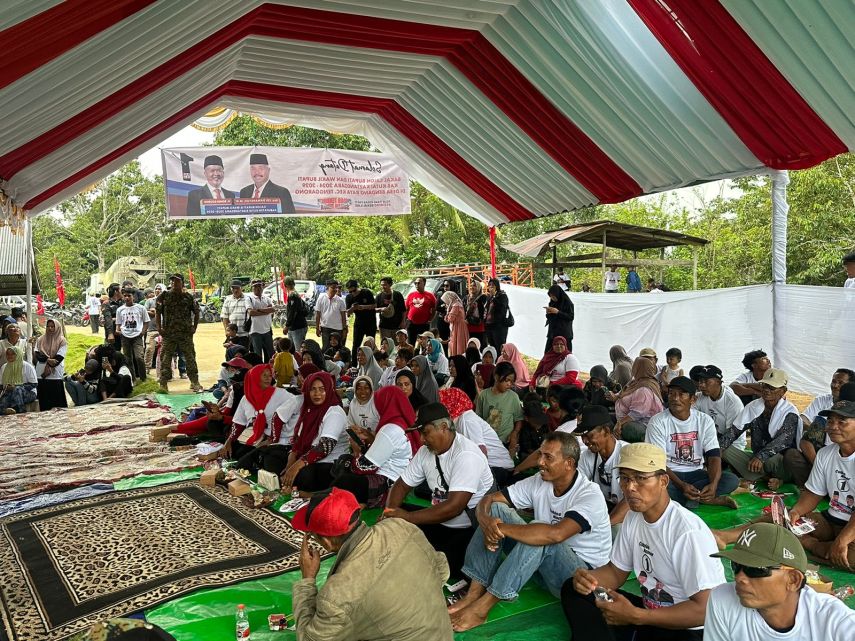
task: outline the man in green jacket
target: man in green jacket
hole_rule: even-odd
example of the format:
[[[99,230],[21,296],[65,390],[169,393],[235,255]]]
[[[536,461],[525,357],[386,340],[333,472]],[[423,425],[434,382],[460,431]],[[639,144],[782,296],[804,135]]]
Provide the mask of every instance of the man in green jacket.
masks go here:
[[[298,641],[336,641],[370,639],[380,641],[452,641],[453,634],[441,586],[450,574],[444,555],[434,550],[419,528],[401,519],[386,519],[369,528],[360,519],[361,510],[354,495],[345,490],[333,488],[317,495],[294,515],[291,523],[295,529],[305,532],[300,557],[300,566],[303,578],[292,587],[292,600]],[[337,556],[324,585],[319,589],[315,583],[320,564],[318,547],[310,547],[310,539]]]

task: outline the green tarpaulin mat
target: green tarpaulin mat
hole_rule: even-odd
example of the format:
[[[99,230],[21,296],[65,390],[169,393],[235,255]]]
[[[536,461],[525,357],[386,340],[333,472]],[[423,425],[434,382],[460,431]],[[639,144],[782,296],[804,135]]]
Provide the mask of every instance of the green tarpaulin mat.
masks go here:
[[[176,472],[146,475],[141,474],[134,477],[118,480],[113,485],[115,490],[119,491],[147,487],[152,487],[160,485],[198,478],[205,469],[200,466]]]
[[[216,401],[212,394],[207,392],[199,394],[155,394],[157,402],[162,405],[169,406],[174,414],[178,416],[187,408],[191,406],[200,404],[201,400]]]

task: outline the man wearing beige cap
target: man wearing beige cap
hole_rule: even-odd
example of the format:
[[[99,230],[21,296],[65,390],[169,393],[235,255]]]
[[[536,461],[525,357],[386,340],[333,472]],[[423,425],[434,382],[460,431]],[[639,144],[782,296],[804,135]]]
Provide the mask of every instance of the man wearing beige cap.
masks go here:
[[[702,640],[704,616],[710,590],[726,581],[721,563],[709,556],[717,552],[715,539],[707,526],[699,517],[669,498],[665,450],[648,442],[624,445],[620,452],[619,481],[630,510],[614,542],[609,563],[595,570],[578,569],[572,579],[564,583],[561,595],[563,609],[570,625],[572,638],[590,641],[611,640],[631,636],[636,641],[653,641]],[[641,585],[641,598],[618,589],[628,578],[630,571],[634,571]]]
[[[721,585],[711,591],[707,606],[704,637],[705,641],[771,641],[779,639],[789,639],[803,641],[818,641],[855,638],[855,612],[830,595],[818,593],[804,585],[808,559],[796,535],[784,528],[770,523],[756,523],[744,529],[732,549],[718,553],[712,556],[730,559],[735,582]]]
[[[798,409],[786,399],[788,376],[782,369],[770,368],[765,373],[760,384],[760,398],[746,405],[734,425],[721,435],[719,440],[724,459],[734,467],[741,477],[753,481],[768,477],[774,490],[780,482],[791,480],[791,475],[784,465],[783,451],[796,446],[796,436],[800,421]],[[752,452],[729,447],[740,435],[749,430]]]

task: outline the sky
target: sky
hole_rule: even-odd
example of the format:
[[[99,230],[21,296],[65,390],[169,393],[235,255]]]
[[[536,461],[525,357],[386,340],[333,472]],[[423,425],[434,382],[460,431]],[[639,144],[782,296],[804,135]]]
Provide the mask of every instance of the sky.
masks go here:
[[[693,187],[688,187],[670,191],[641,197],[642,200],[658,200],[664,193],[667,202],[676,201],[678,207],[682,206],[692,211],[697,211],[703,208],[704,204],[719,196],[734,196],[738,194],[731,186],[730,180],[720,180]],[[148,176],[162,175],[162,163],[160,153],[161,148],[202,146],[213,142],[215,133],[211,132],[203,132],[188,126],[162,142],[157,146],[142,154],[139,159],[143,173]]]

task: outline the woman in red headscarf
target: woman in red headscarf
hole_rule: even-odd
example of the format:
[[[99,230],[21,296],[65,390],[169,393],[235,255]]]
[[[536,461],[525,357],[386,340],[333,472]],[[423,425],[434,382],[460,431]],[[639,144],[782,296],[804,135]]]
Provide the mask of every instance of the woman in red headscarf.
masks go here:
[[[326,489],[331,485],[333,464],[340,455],[348,453],[348,440],[346,434],[347,418],[337,394],[333,378],[327,372],[314,372],[305,379],[302,388],[304,399],[295,428],[287,467],[281,475],[281,485],[285,492],[296,488],[303,494],[309,494]]]
[[[556,336],[552,342],[552,349],[545,353],[531,378],[529,384],[531,388],[540,387],[547,387],[561,379],[570,372],[579,372],[581,368],[578,360],[568,349],[567,339],[563,336]],[[545,386],[540,381],[541,377],[548,377],[549,381]]]
[[[272,369],[269,364],[261,364],[250,369],[244,379],[244,395],[233,415],[230,433],[219,455],[228,458],[240,459],[257,448],[262,448],[274,443],[273,437],[273,424],[277,408],[293,396],[284,389],[275,387]],[[252,434],[245,444],[237,441],[247,426],[251,426]]]
[[[419,436],[415,430],[408,431],[415,422],[416,415],[405,393],[395,385],[378,389],[373,398],[379,417],[378,428],[376,432],[360,428],[354,428],[361,442],[350,439],[353,453],[350,470],[337,478],[333,485],[352,492],[360,503],[370,508],[384,504],[387,492],[399,477],[421,445]]]

